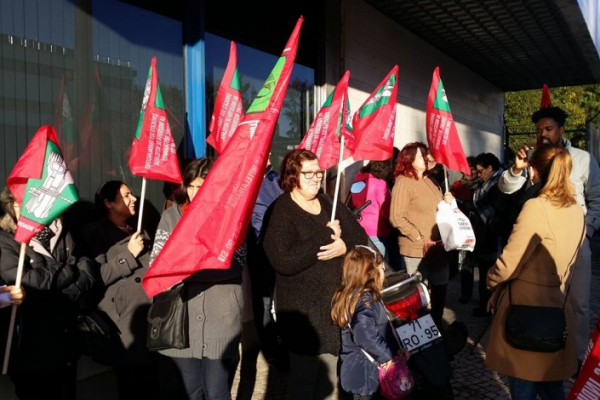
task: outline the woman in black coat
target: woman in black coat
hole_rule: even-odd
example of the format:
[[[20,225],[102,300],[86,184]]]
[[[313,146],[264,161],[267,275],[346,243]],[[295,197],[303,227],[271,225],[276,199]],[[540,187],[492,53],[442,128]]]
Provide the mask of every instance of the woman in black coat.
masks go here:
[[[144,233],[137,232],[127,222],[136,213],[135,204],[137,200],[127,185],[120,181],[110,181],[103,184],[96,193],[95,198],[96,209],[105,216],[98,221],[85,227],[83,232],[87,255],[98,261],[101,280],[100,300],[97,307],[100,313],[110,318],[110,322],[116,329],[119,338],[111,349],[94,357],[95,361],[114,367],[120,399],[141,398],[156,398],[158,394],[155,355],[150,353],[146,346],[147,323],[146,318],[152,300],[148,298],[141,285],[141,281],[149,266],[150,238]]]
[[[15,386],[16,395],[21,399],[57,398],[64,399],[75,399],[76,383],[76,367],[79,354],[77,346],[76,327],[79,300],[90,291],[94,283],[94,266],[92,261],[78,255],[77,247],[68,231],[59,219],[55,219],[48,227],[31,240],[27,247],[22,279],[22,284],[28,295],[17,316],[15,334],[12,344],[9,371],[10,376]],[[0,197],[3,214],[0,224],[0,277],[4,284],[15,284],[21,245],[13,239],[20,212],[19,206],[8,189],[4,189]],[[2,329],[8,329],[8,324],[2,324]]]
[[[331,299],[335,290],[341,285],[343,255],[357,244],[366,245],[369,238],[348,209],[340,203],[337,208],[335,221],[331,224],[332,202],[328,196],[319,193],[321,181],[324,175],[316,155],[306,150],[291,150],[282,162],[281,185],[285,192],[274,203],[272,213],[267,223],[264,241],[264,250],[276,273],[275,300],[277,324],[285,345],[290,352],[290,377],[288,387],[288,398],[307,400],[330,398],[337,383],[336,373],[338,356],[340,349],[340,330],[330,321]]]

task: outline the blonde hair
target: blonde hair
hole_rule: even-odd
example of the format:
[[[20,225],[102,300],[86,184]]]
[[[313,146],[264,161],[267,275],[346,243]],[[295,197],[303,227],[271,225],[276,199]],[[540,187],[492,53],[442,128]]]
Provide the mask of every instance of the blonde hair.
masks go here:
[[[383,286],[383,279],[381,279],[380,265],[384,262],[380,253],[374,251],[363,247],[356,247],[348,252],[345,257],[342,268],[342,285],[334,294],[332,301],[332,305],[331,316],[333,323],[342,329],[346,328],[354,313],[357,304],[361,296],[365,293],[370,293],[372,297],[372,302],[366,303],[368,305],[381,300],[381,293]]]
[[[530,164],[537,172],[542,183],[542,188],[538,195],[547,199],[555,206],[560,208],[572,206],[576,203],[574,190],[569,178],[572,170],[572,161],[568,152],[563,147],[547,144],[536,149],[530,160]]]

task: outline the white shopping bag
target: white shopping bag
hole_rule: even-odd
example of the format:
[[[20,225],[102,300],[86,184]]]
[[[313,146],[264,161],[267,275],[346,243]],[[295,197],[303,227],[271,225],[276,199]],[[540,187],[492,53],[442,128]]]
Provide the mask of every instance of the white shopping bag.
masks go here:
[[[436,222],[446,251],[459,250],[473,251],[475,247],[475,235],[469,219],[458,207],[455,198],[450,205],[442,200],[438,205],[438,210],[436,214]]]

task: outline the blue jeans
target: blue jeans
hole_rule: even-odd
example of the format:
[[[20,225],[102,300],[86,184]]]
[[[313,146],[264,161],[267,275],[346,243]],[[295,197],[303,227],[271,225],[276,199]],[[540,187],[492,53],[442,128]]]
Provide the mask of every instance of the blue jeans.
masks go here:
[[[509,384],[509,388],[512,400],[536,400],[538,393],[543,400],[565,400],[565,395],[564,390],[563,381],[534,382],[508,376]]]
[[[180,374],[188,399],[193,400],[231,400],[229,380],[230,367],[232,363],[231,359],[216,360],[191,358],[172,358]]]

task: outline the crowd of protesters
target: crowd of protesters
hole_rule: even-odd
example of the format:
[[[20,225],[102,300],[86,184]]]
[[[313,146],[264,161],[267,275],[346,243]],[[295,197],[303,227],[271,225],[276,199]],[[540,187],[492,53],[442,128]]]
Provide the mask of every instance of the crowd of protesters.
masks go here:
[[[332,219],[333,202],[321,189],[324,175],[316,155],[306,150],[291,150],[283,159],[280,176],[268,165],[252,216],[246,243],[237,249],[228,270],[201,270],[183,281],[190,347],[152,352],[146,348],[147,314],[152,301],[145,294],[140,281],[162,249],[208,175],[215,160],[204,158],[188,163],[174,203],[164,211],[156,232],[137,232],[130,224],[138,201],[124,182],[107,181],[96,191],[95,208],[100,218],[75,233],[58,217],[27,245],[21,289],[14,288],[20,245],[13,238],[20,207],[7,189],[1,193],[0,268],[0,293],[8,296],[0,305],[20,305],[9,372],[19,399],[75,398],[77,362],[84,348],[78,338],[80,317],[94,318],[112,332],[92,356],[95,361],[114,368],[119,398],[229,399],[242,332],[244,309],[253,308],[255,325],[267,361],[289,372],[287,399],[330,399],[339,383],[356,399],[378,398],[377,368],[364,357],[368,352],[378,365],[388,366],[396,353],[408,357],[393,340],[381,301],[385,259],[392,268],[422,273],[431,293],[431,316],[441,328],[451,265],[457,263],[461,276],[461,303],[472,299],[474,268],[479,269],[478,305],[473,315],[491,318],[491,310],[496,308],[487,360],[489,367],[508,376],[512,398],[535,399],[538,392],[556,399],[564,397],[563,380],[578,372],[589,336],[589,313],[591,262],[589,240],[600,226],[600,168],[591,154],[573,147],[564,136],[565,112],[555,106],[537,111],[532,118],[538,132],[535,152],[526,146],[517,153],[513,165],[505,169],[495,155],[486,152],[468,159],[471,174],[448,184],[444,169],[437,169],[424,142],[407,143],[392,160],[369,162],[354,179],[365,183],[365,189],[352,197],[355,208],[371,200],[360,221],[340,202]],[[504,336],[504,321],[509,303],[540,306],[561,306],[569,292],[566,308],[568,335],[565,348],[550,355],[512,348]],[[478,242],[474,252],[445,253],[435,218],[438,203],[455,201],[471,222]],[[0,311],[4,322],[7,308]]]

